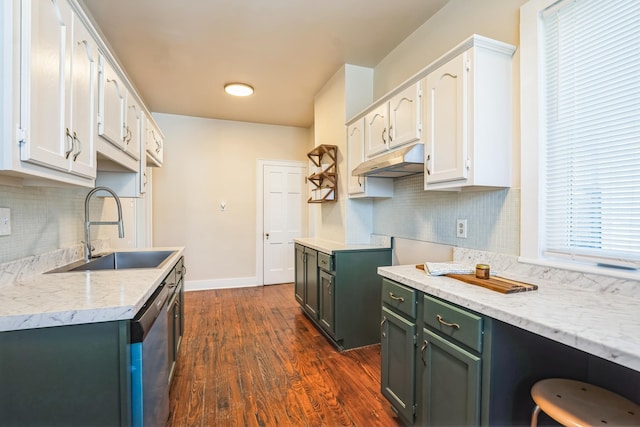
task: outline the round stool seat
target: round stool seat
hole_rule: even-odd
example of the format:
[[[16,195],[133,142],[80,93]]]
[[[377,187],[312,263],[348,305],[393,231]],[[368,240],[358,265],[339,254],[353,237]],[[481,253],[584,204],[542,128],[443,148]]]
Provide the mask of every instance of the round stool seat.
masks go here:
[[[539,381],[531,388],[531,395],[538,408],[558,422],[566,426],[605,426],[631,425],[640,426],[640,405],[606,389],[582,382],[573,380],[552,378]]]

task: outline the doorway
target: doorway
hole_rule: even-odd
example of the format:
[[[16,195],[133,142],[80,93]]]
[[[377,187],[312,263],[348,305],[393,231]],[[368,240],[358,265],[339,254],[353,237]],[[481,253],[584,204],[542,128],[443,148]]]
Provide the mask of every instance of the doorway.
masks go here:
[[[258,160],[258,188],[256,240],[256,267],[257,283],[263,285],[294,282],[294,238],[306,236],[307,227],[307,187],[305,183],[305,178],[307,174],[307,163],[296,161],[274,161]]]

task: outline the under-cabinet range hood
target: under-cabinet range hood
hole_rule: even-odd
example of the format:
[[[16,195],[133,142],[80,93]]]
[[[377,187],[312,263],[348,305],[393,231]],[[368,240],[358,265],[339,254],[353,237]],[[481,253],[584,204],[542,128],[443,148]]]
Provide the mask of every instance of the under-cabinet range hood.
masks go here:
[[[423,172],[424,164],[424,144],[417,143],[406,147],[400,148],[386,154],[381,155],[358,165],[352,172],[352,176],[365,176],[391,178],[396,178],[415,174]]]

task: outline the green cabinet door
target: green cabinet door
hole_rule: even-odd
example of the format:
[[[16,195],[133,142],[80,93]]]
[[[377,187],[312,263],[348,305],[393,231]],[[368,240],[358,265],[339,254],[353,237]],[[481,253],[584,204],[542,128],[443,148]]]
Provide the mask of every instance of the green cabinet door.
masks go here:
[[[306,266],[304,261],[305,257],[304,252],[304,246],[295,243],[295,256],[294,267],[295,273],[294,282],[295,294],[295,298],[298,303],[303,306],[304,304],[304,298]]]
[[[304,251],[305,257],[305,299],[304,308],[310,317],[317,320],[318,318],[319,302],[318,276],[317,251],[309,248],[305,247]]]
[[[415,413],[415,395],[416,373],[415,365],[416,349],[416,324],[383,306],[382,311],[381,362],[381,392],[390,402],[400,416],[409,424],[413,424]]]
[[[333,289],[334,285],[334,276],[326,271],[320,269],[319,276],[319,293],[320,297],[319,312],[319,320],[322,328],[333,337],[335,336],[334,321],[334,293]]]
[[[480,424],[481,358],[444,339],[427,329],[423,329],[423,335],[424,339],[421,348],[421,355],[424,366],[422,381],[422,396],[421,411],[424,425],[431,426],[475,426]]]

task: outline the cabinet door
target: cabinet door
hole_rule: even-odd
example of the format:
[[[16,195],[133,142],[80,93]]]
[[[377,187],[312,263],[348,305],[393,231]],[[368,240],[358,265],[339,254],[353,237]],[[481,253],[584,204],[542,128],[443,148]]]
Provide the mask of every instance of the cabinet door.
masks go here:
[[[22,29],[21,40],[21,105],[20,120],[24,135],[21,150],[21,160],[67,171],[69,167],[68,157],[72,150],[73,141],[64,125],[66,87],[70,71],[70,62],[67,49],[68,39],[71,35],[71,9],[65,1],[54,2],[48,1],[22,1],[21,20]]]
[[[465,179],[467,178],[469,165],[467,148],[467,83],[468,69],[467,53],[463,53],[442,66],[427,76],[425,85],[426,89],[425,122],[426,131],[425,146],[425,184]]]
[[[382,314],[381,359],[381,392],[387,398],[402,417],[409,423],[413,423],[415,412],[415,391],[416,373],[415,369],[416,343],[416,324],[383,307]]]
[[[305,296],[304,292],[305,288],[305,281],[306,267],[304,251],[304,247],[297,244],[295,246],[295,270],[294,287],[295,299],[300,305],[304,305]]]
[[[365,117],[365,153],[367,158],[374,156],[388,150],[388,103],[385,103],[369,113]]]
[[[305,265],[306,270],[305,279],[305,303],[304,307],[308,314],[314,319],[318,319],[319,299],[317,257],[317,251],[309,248],[304,249],[306,262]]]
[[[422,359],[424,366],[422,380],[423,394],[421,407],[423,423],[429,426],[454,425],[459,426],[472,426],[479,425],[480,415],[481,359],[428,330],[423,329],[424,339],[422,346]]]
[[[73,151],[70,155],[72,171],[76,174],[92,178],[96,176],[94,137],[95,131],[95,101],[98,64],[98,55],[97,46],[87,30],[74,13],[73,18],[73,34],[71,46],[71,70],[69,87],[70,91],[68,101],[67,128],[71,130],[73,141]]]
[[[334,320],[334,283],[335,279],[334,276],[323,270],[320,270],[319,275],[319,293],[320,297],[319,316],[320,324],[330,335],[335,337]]]
[[[141,134],[142,111],[139,105],[130,93],[127,91],[126,114],[126,119],[124,129],[124,135],[123,140],[126,152],[128,154],[136,160],[140,158]]]
[[[365,158],[364,151],[365,142],[364,135],[364,119],[363,119],[348,126],[347,131],[348,166],[348,171],[349,175],[348,180],[348,188],[349,194],[361,194],[365,192],[365,187],[366,183],[364,177],[356,176],[352,176],[351,173],[359,164],[363,162]]]
[[[421,105],[422,103],[421,82],[417,82],[390,99],[389,106],[390,119],[389,134],[389,147],[392,148],[413,142],[420,141],[422,132],[421,127]]]
[[[125,99],[126,94],[124,85],[112,66],[103,56],[100,56],[99,100],[99,111],[98,134],[118,147],[123,150],[125,149],[124,141]]]
[[[147,124],[146,147],[146,151],[148,155],[149,162],[149,166],[161,166],[163,161],[163,140],[162,136],[159,131],[151,120],[147,119]]]

